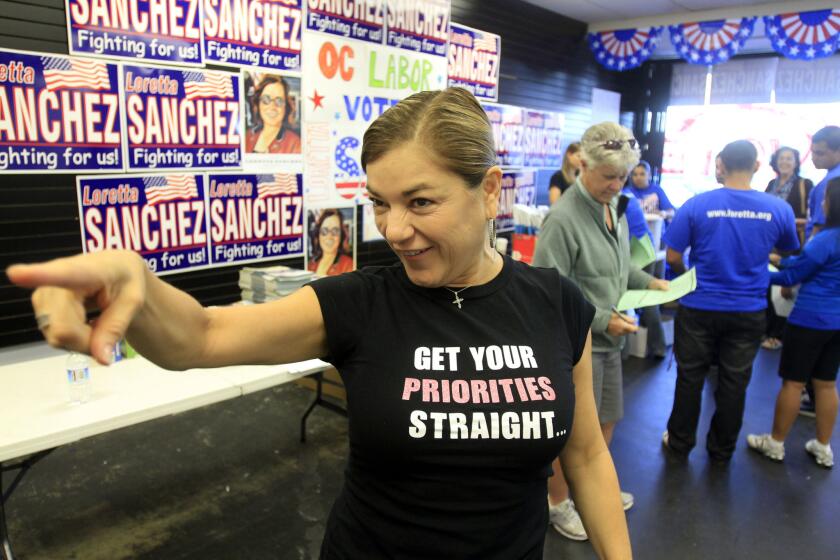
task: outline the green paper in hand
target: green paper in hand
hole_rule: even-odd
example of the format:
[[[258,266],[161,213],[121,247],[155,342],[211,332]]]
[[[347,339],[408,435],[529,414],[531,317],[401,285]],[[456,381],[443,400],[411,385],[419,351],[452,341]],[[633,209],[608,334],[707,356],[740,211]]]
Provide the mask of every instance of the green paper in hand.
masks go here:
[[[669,290],[665,291],[657,290],[630,290],[624,293],[616,307],[619,311],[622,311],[652,306],[676,300],[695,290],[696,288],[696,270],[693,268],[671,281]]]
[[[631,262],[638,266],[639,268],[643,268],[656,260],[656,253],[650,239],[646,234],[640,238],[632,237],[630,242]]]

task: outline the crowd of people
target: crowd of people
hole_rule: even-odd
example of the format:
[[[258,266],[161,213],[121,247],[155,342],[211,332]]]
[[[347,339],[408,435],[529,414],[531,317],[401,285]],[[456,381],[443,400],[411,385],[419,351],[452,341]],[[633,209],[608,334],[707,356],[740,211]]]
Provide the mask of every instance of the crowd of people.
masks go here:
[[[621,345],[623,335],[637,330],[634,319],[613,310],[619,298],[627,289],[668,289],[654,277],[665,275],[653,265],[645,271],[627,269],[626,239],[646,235],[645,222],[633,217],[637,208],[667,220],[667,229],[663,239],[668,267],[674,275],[683,274],[688,266],[696,268],[697,289],[680,300],[675,320],[674,351],[678,371],[672,409],[661,444],[673,456],[686,458],[696,442],[703,386],[711,367],[716,367],[715,411],[706,436],[706,448],[713,463],[726,464],[734,452],[742,424],[746,392],[758,348],[782,349],[778,374],[782,378],[771,433],[747,435],[747,446],[778,462],[784,458],[784,441],[800,409],[801,399],[814,399],[817,436],[804,445],[819,466],[832,467],[833,457],[830,440],[838,409],[836,379],[840,362],[840,216],[840,127],[828,126],[814,134],[810,151],[814,167],[828,172],[816,186],[801,175],[800,152],[790,147],[779,147],[769,162],[776,175],[763,192],[753,188],[753,178],[760,165],[755,145],[745,140],[729,143],[715,158],[715,175],[720,187],[694,196],[676,210],[661,187],[651,181],[651,166],[633,153],[634,140],[630,131],[609,122],[589,128],[580,143],[571,144],[562,168],[550,179],[551,209],[542,227],[533,264],[554,267],[576,282],[597,311],[593,324],[593,385],[605,440],[609,445],[615,420],[621,417],[621,360],[617,353],[605,369],[602,358]],[[563,478],[562,469],[556,464],[548,489],[552,525],[564,536],[579,541],[588,537]],[[648,352],[656,358],[665,354],[658,305],[638,310],[649,334]],[[797,300],[787,321],[775,312],[770,295],[770,284],[781,284],[783,297]],[[633,505],[632,494],[621,492],[624,509]],[[574,184],[568,182],[573,163],[577,169]],[[598,149],[607,151],[610,159],[595,157]],[[782,268],[771,273],[768,263]]]
[[[495,226],[502,181],[487,115],[473,96],[460,88],[413,94],[381,114],[365,133],[361,157],[377,227],[400,262],[323,278],[280,300],[258,305],[207,308],[151,273],[137,253],[108,251],[7,268],[11,282],[34,289],[32,301],[39,327],[50,345],[90,354],[103,364],[111,363],[114,344],[124,336],[145,357],[167,369],[293,362],[320,356],[337,367],[347,388],[350,452],[343,488],[329,516],[321,558],[541,558],[547,525],[574,540],[590,539],[599,557],[631,558],[630,540],[624,511],[633,506],[633,494],[622,490],[608,447],[624,412],[621,350],[627,334],[638,331],[637,319],[615,309],[627,289],[669,290],[660,270],[642,270],[630,260],[630,238],[646,235],[645,212],[671,221],[664,236],[668,265],[676,274],[694,266],[698,288],[681,300],[675,323],[676,384],[672,410],[661,442],[667,452],[685,458],[695,445],[702,390],[709,368],[717,365],[716,410],[705,440],[711,460],[725,464],[736,450],[753,359],[767,334],[767,290],[770,283],[800,287],[794,308],[781,334],[780,388],[771,433],[746,436],[749,447],[774,460],[783,460],[785,439],[796,416],[801,392],[812,381],[816,407],[816,437],[804,446],[821,467],[834,464],[829,441],[839,405],[835,384],[840,357],[840,127],[827,127],[815,134],[810,152],[815,166],[829,172],[814,188],[799,177],[799,153],[782,148],[772,159],[777,176],[764,193],[751,188],[758,161],[756,147],[744,140],[727,144],[716,159],[721,187],[698,195],[676,210],[654,178],[631,131],[612,122],[594,125],[566,151],[563,166],[551,179],[552,206],[541,229],[532,267],[495,250]],[[317,224],[323,250],[342,236],[340,217],[326,216]],[[641,310],[643,322],[655,332],[660,312]],[[664,338],[653,342],[652,356],[665,356]],[[99,307],[99,319],[89,323],[85,309]],[[781,268],[770,274],[770,260]]]

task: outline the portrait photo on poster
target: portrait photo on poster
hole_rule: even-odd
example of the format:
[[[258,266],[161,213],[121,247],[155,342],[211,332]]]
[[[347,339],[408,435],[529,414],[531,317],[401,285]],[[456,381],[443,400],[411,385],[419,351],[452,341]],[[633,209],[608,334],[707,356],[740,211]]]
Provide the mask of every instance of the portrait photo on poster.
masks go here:
[[[356,208],[352,207],[307,209],[307,251],[306,256],[307,270],[314,272],[320,276],[333,276],[355,270]]]
[[[245,132],[243,143],[243,158],[246,167],[275,166],[279,164],[288,170],[302,165],[301,136],[301,79],[298,77],[266,72],[242,71],[243,95],[243,128]]]

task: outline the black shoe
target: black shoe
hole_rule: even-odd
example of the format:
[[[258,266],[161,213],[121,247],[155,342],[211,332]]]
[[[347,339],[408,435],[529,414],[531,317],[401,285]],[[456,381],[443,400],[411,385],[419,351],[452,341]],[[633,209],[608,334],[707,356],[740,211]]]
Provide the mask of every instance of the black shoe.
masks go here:
[[[688,457],[688,453],[683,453],[673,448],[669,443],[669,434],[667,430],[663,433],[661,441],[663,449],[666,451],[666,455],[672,458],[681,460],[682,461],[686,461]]]
[[[731,456],[727,457],[722,456],[709,453],[709,464],[714,467],[723,468],[728,467],[731,461]]]

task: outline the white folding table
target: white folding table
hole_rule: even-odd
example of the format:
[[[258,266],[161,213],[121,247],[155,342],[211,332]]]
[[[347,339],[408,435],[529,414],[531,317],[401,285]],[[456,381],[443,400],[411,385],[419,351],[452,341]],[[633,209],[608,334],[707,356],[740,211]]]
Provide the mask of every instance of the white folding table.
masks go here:
[[[141,357],[122,360],[108,367],[93,365],[91,369],[92,396],[90,401],[82,405],[69,403],[65,366],[66,354],[40,343],[0,351],[0,535],[2,560],[12,560],[13,556],[6,525],[4,504],[30,467],[57,447],[91,436],[230,399],[322,372],[329,364],[319,360],[268,366],[236,366],[212,369],[196,369],[179,372],[165,370]],[[2,491],[2,472],[17,471],[7,491]],[[319,402],[320,393],[302,418],[302,440],[306,417]]]

